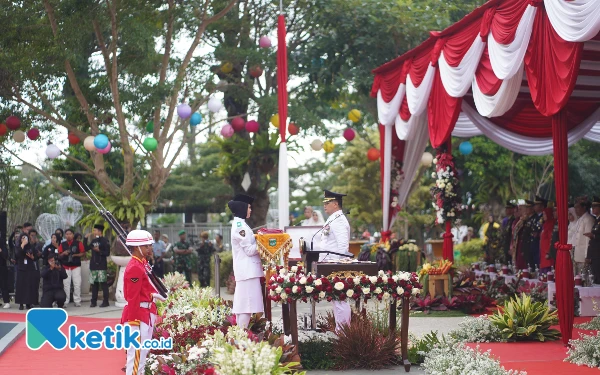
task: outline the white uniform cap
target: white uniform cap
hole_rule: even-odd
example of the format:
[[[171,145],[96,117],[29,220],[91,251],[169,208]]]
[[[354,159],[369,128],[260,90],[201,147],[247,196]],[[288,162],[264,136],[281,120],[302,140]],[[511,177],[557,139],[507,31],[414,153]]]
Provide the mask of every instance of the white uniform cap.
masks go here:
[[[155,242],[151,234],[144,230],[132,230],[127,236],[126,245],[131,246],[136,246],[153,244]]]

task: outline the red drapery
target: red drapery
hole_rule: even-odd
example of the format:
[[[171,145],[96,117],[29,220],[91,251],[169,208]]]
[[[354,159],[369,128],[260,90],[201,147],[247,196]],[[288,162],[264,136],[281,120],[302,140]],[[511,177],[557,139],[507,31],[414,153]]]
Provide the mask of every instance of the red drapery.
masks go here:
[[[461,110],[462,98],[452,98],[446,91],[441,80],[439,70],[436,70],[435,76],[428,104],[428,119],[430,140],[432,147],[437,148],[448,140],[453,130]]]
[[[278,17],[278,40],[277,61],[278,103],[279,125],[281,142],[285,142],[287,121],[288,109],[287,80],[288,82],[287,59],[286,32],[285,20],[284,15],[280,14]]]
[[[572,264],[570,254],[571,245],[567,245],[568,205],[568,148],[566,119],[566,115],[565,111],[560,111],[552,117],[554,160],[555,183],[559,226],[559,243],[557,244],[556,267],[556,300],[563,343],[567,345],[572,336],[572,332],[574,316],[574,280]]]

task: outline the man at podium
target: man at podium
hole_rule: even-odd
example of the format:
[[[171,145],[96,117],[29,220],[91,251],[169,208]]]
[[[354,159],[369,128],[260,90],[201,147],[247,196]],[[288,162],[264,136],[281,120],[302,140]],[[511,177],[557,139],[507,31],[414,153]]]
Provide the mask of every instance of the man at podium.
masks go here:
[[[346,194],[335,193],[328,190],[324,190],[324,201],[323,199],[324,211],[330,216],[321,230],[321,239],[318,250],[325,251],[347,255],[352,255],[349,251],[350,229],[349,223],[342,209],[342,199]],[[351,316],[351,310],[349,304],[345,301],[333,301],[334,313],[336,324],[336,328],[340,328],[342,324],[350,324]],[[334,254],[320,254],[320,261],[338,259],[342,257]]]

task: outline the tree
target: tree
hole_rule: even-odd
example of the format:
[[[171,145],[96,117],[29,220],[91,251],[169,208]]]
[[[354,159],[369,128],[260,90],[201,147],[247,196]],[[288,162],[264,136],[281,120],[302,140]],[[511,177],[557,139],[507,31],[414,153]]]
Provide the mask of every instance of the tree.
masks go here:
[[[115,0],[84,2],[73,0],[38,0],[28,2],[27,7],[17,1],[9,1],[0,11],[3,32],[0,36],[0,96],[11,110],[30,121],[27,125],[38,125],[43,128],[62,127],[83,140],[86,136],[107,133],[113,140],[113,147],[121,151],[122,168],[117,182],[108,173],[107,158],[98,152],[80,153],[81,159],[68,153],[62,155],[81,169],[74,173],[94,177],[107,200],[114,202],[144,202],[144,210],[148,210],[155,202],[185,144],[177,142],[178,133],[185,137],[191,133],[187,121],[175,117],[176,106],[182,102],[189,102],[194,111],[204,103],[211,89],[208,84],[212,77],[206,59],[195,52],[204,46],[205,32],[210,25],[220,20],[235,4],[237,0],[193,2],[169,0],[165,3],[156,1],[136,0],[121,2]],[[151,134],[158,142],[155,152],[144,152],[140,147],[140,129],[150,118],[156,125]],[[61,192],[85,200],[62,186],[55,173],[35,167]],[[136,163],[137,156],[141,159],[142,169]],[[132,147],[138,147],[138,155]]]

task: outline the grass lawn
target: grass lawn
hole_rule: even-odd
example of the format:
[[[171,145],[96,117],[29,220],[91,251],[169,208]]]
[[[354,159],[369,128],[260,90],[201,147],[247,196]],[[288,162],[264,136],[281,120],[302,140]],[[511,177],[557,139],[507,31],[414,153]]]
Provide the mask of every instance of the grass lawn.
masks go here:
[[[424,313],[419,311],[411,311],[410,316],[413,317],[463,317],[468,315],[464,313],[460,310],[448,310],[446,311],[431,311],[427,314]]]

